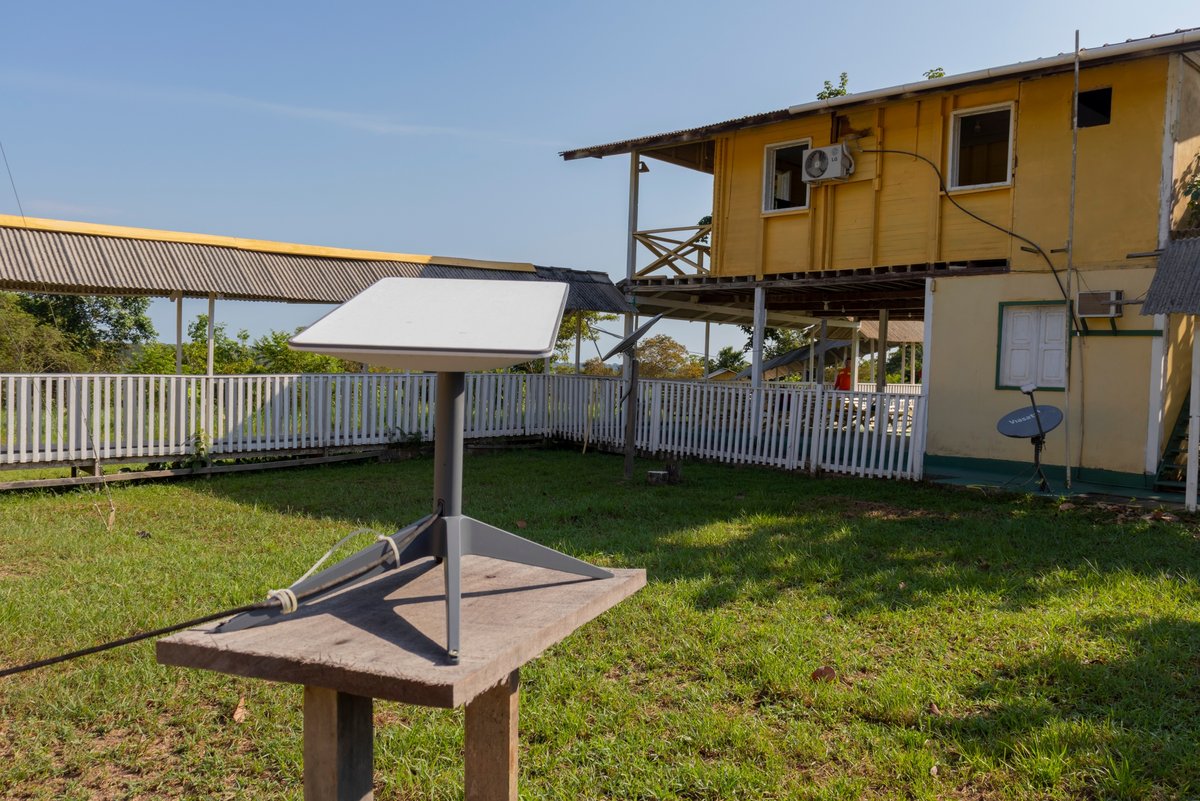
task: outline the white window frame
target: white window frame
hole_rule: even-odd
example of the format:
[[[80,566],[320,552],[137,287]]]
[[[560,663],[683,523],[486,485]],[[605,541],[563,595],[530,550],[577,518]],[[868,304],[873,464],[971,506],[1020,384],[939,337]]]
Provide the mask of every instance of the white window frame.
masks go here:
[[[811,138],[807,138],[769,144],[764,147],[762,210],[763,214],[783,214],[809,210],[811,202],[811,188],[805,183],[805,191],[806,199],[804,205],[778,209],[770,208],[775,198],[774,192],[775,164],[775,153],[779,150],[800,145],[805,146],[809,151],[813,147]],[[796,176],[796,179],[803,181],[802,176]]]
[[[947,185],[949,191],[982,189],[1008,186],[1012,185],[1016,121],[1015,102],[1007,102],[956,110],[951,113],[948,157],[947,162],[949,169]],[[1005,180],[1000,182],[962,185],[958,184],[959,135],[961,118],[999,110],[1008,110],[1010,119],[1006,165]]]
[[[1038,390],[1060,391],[1065,389],[1070,367],[1070,308],[1064,301],[1036,301],[1032,302],[1006,302],[1000,304],[998,332],[996,378],[996,389],[1019,389],[1021,385],[1031,380]],[[1032,376],[1024,380],[1013,376],[1011,369],[1010,327],[1013,323],[1009,318],[1009,312],[1036,310],[1038,314],[1031,337]],[[1043,383],[1040,368],[1043,362],[1043,354],[1050,350],[1061,350],[1061,379],[1056,382]],[[1047,312],[1055,310],[1061,317],[1061,339],[1052,339],[1046,336]]]

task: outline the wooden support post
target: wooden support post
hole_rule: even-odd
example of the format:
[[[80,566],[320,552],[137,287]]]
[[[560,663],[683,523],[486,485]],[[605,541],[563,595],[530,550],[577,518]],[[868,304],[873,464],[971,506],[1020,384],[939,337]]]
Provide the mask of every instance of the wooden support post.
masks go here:
[[[1188,512],[1195,512],[1197,508],[1197,488],[1200,481],[1200,339],[1197,335],[1200,330],[1200,317],[1192,316],[1193,330],[1189,412],[1189,422],[1187,446],[1185,492],[1185,505]]]
[[[215,319],[215,295],[209,294],[208,298],[207,350],[206,373],[210,377],[214,375],[214,351]]]
[[[710,323],[705,320],[704,327],[704,368],[703,377],[706,381],[711,373],[710,344]]]
[[[819,344],[819,360],[818,377],[817,382],[819,386],[824,386],[826,369],[827,364],[826,359],[826,352],[828,336],[828,320],[823,318],[820,325],[819,334],[820,339]]]
[[[318,687],[304,686],[303,768],[305,801],[371,801],[373,797],[373,756],[372,699]]]
[[[765,289],[758,285],[754,290],[754,302],[752,340],[752,362],[751,383],[752,389],[757,390],[762,387],[762,369],[763,343],[766,319],[765,296]]]
[[[860,341],[860,331],[856,322],[851,334],[851,348],[852,352],[851,361],[852,366],[851,383],[851,390],[856,390],[859,379]]]
[[[181,291],[174,298],[176,305],[176,338],[175,361],[175,373],[180,376],[183,372],[183,295]]]
[[[887,383],[886,366],[887,356],[888,310],[884,309],[880,311],[876,384],[876,392],[884,392]]]
[[[466,705],[465,715],[465,801],[517,801],[518,749],[519,671],[515,670],[495,687],[480,695]]]

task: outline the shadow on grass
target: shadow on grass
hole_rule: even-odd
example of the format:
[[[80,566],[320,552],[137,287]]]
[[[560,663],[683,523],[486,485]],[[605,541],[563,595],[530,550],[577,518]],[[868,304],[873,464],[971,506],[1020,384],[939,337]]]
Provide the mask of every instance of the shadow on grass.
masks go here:
[[[768,601],[787,589],[818,588],[848,614],[946,603],[947,596],[989,595],[999,608],[1024,609],[1079,583],[1082,572],[1093,577],[1128,572],[1147,577],[1170,576],[1195,582],[1200,575],[1193,537],[1182,527],[1144,522],[1116,523],[1098,511],[1059,512],[1054,503],[1027,496],[983,497],[969,491],[903,482],[813,478],[800,474],[703,464],[687,465],[684,484],[668,487],[622,482],[620,458],[553,450],[468,457],[463,506],[470,515],[567,553],[612,564],[647,568],[650,580],[691,582],[694,604],[709,609],[739,601]],[[432,460],[424,459],[395,464],[342,466],[215,479],[202,485],[215,494],[243,504],[346,521],[346,526],[398,527],[428,512],[432,494]]]
[[[1200,624],[1170,617],[1149,620],[1128,616],[1092,616],[1076,624],[1091,635],[1120,645],[1121,656],[1088,660],[1062,651],[1035,654],[998,668],[963,691],[983,711],[934,719],[933,729],[948,739],[966,762],[981,768],[1005,766],[1024,776],[1032,792],[1053,787],[1108,798],[1167,797],[1154,794],[1171,787],[1173,797],[1193,797],[1200,788],[1200,766],[1194,757],[1200,742],[1194,723],[1200,716]]]

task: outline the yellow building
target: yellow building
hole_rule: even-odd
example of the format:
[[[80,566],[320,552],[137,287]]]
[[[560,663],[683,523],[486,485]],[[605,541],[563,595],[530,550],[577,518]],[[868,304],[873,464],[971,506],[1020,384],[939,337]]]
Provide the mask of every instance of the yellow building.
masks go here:
[[[995,421],[1028,400],[1019,388],[1036,384],[1039,402],[1064,407],[1067,422],[1047,440],[1046,463],[1071,466],[1074,476],[1106,483],[1152,485],[1186,394],[1190,370],[1190,318],[1138,313],[1159,259],[1191,217],[1185,187],[1200,174],[1200,28],[1042,59],[818,101],[711,125],[562,153],[565,159],[630,155],[630,244],[625,289],[643,314],[791,327],[827,320],[877,320],[886,337],[887,320],[924,320],[923,393],[927,396],[926,470],[933,475],[941,469],[1029,461],[1029,442],[999,437]],[[636,200],[646,158],[712,174],[712,225],[639,232]],[[638,261],[638,242],[653,254],[648,265]]]

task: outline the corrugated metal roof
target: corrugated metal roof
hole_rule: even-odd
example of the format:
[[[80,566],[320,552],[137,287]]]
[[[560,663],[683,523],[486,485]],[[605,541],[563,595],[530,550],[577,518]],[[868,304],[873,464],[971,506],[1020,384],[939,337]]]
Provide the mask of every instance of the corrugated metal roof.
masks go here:
[[[1143,315],[1175,313],[1200,314],[1200,237],[1171,241],[1159,257],[1158,266],[1141,309]]]
[[[0,289],[78,294],[110,294],[207,297],[210,293],[230,299],[325,303],[342,303],[383,277],[423,277],[510,280],[557,280],[569,283],[568,309],[622,313],[629,310],[623,295],[604,273],[538,266],[531,272],[385,260],[336,258],[250,250],[213,245],[0,226]]]
[[[593,157],[598,158],[679,143],[709,139],[720,133],[763,125],[800,115],[829,112],[847,106],[862,105],[1011,78],[1065,71],[1073,66],[1075,53],[1063,53],[1058,55],[996,67],[809,102],[784,109],[745,116],[712,124],[564,151],[558,154],[565,160]],[[1089,65],[1156,53],[1200,49],[1200,28],[1190,28],[1093,48],[1080,49],[1080,60]]]

